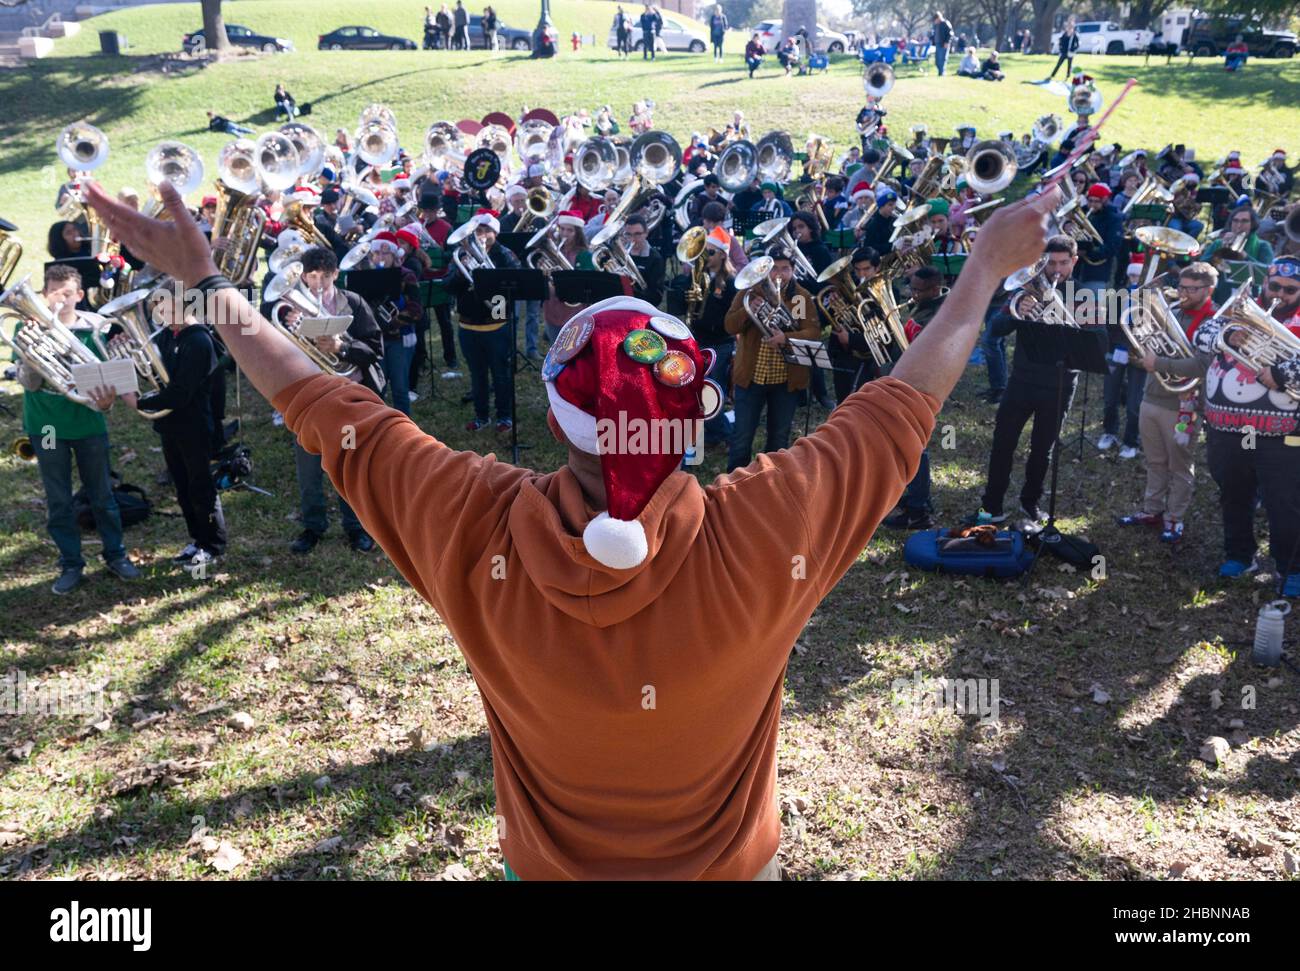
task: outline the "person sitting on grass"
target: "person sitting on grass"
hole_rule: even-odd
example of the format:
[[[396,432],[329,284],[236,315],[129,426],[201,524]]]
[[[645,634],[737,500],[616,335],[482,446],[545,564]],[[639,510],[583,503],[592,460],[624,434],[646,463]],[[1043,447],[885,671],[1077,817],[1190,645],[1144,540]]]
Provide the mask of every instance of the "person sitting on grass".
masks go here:
[[[755,32],[746,46],[744,55],[751,80],[757,68],[761,66],[763,57],[766,51],[759,39],[759,35]]]
[[[1240,33],[1226,49],[1225,54],[1225,69],[1231,72],[1236,71],[1246,63],[1248,54],[1248,47]]]
[[[980,75],[983,79],[993,81],[999,81],[1003,80],[1005,76],[1000,67],[999,56],[997,50],[991,50],[988,57],[983,61],[980,67]]]
[[[958,76],[972,78],[979,78],[981,73],[980,62],[978,58],[978,49],[973,46],[967,48],[961,61],[957,72]]]

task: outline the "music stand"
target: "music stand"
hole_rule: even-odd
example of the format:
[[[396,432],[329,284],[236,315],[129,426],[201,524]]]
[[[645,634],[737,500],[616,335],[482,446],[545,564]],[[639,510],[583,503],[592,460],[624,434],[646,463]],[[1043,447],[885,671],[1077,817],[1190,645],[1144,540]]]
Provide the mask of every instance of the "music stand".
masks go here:
[[[490,305],[494,297],[501,296],[507,301],[511,348],[511,439],[512,463],[518,466],[520,449],[529,447],[518,442],[517,398],[516,380],[518,368],[517,335],[518,322],[515,307],[518,300],[544,300],[547,294],[545,275],[541,271],[526,269],[478,269],[473,272],[473,286],[475,297],[483,304]]]
[[[387,301],[395,301],[401,294],[401,270],[395,266],[381,269],[349,270],[343,274],[343,287],[358,294],[372,307]]]
[[[1030,363],[1055,367],[1057,374],[1057,415],[1064,411],[1067,370],[1106,374],[1107,331],[1105,327],[1076,328],[1060,325],[1022,323],[1016,335]],[[1061,431],[1064,421],[1063,414],[1053,445],[1051,461],[1051,490],[1048,506],[1048,521],[1037,534],[1038,542],[1033,560],[1024,576],[1028,576],[1045,546],[1059,543],[1068,538],[1056,528],[1056,517],[1060,454],[1062,450]]]
[[[608,298],[625,295],[620,275],[603,271],[583,270],[557,271],[551,274],[551,280],[555,287],[557,298],[568,304],[587,306]]]
[[[830,359],[828,350],[825,343],[821,341],[788,337],[783,355],[788,363],[800,365],[811,368],[816,367],[833,372],[834,366]],[[805,417],[805,436],[809,434],[811,422],[812,389],[810,384],[808,390]]]
[[[534,233],[528,232],[501,233],[497,237],[498,244],[510,250],[519,260],[522,268],[528,268],[527,257],[528,253],[527,244]],[[521,360],[523,369],[536,370],[536,366],[518,349],[516,341],[513,352],[517,363]],[[545,300],[545,293],[541,299]]]

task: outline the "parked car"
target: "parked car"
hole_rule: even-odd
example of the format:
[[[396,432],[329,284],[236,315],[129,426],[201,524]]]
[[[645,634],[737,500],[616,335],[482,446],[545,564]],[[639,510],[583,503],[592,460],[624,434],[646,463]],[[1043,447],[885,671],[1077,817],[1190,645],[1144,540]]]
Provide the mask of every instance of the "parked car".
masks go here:
[[[530,51],[532,47],[532,31],[508,26],[497,16],[497,48],[521,51]],[[470,15],[468,27],[472,49],[484,49],[486,45],[480,15]]]
[[[831,30],[818,23],[812,45],[817,52],[841,53],[849,48],[849,40],[845,34]],[[779,20],[768,20],[760,22],[752,31],[758,33],[760,41],[766,50],[773,51],[783,41],[783,22]]]
[[[335,30],[318,38],[318,50],[414,50],[418,47],[415,42],[404,38],[383,34],[370,27],[364,26],[346,26]]]
[[[1295,54],[1297,47],[1297,35],[1289,31],[1268,29],[1259,21],[1249,21],[1239,17],[1217,19],[1203,18],[1194,19],[1185,32],[1182,39],[1183,49],[1198,56],[1217,56],[1241,34],[1251,56],[1260,56],[1290,58]]]
[[[1151,42],[1153,34],[1148,30],[1128,30],[1113,22],[1076,22],[1076,30],[1079,40],[1079,53],[1116,55],[1128,53],[1139,53],[1145,51]],[[1061,31],[1056,31],[1051,35],[1051,50],[1057,50]]]
[[[277,52],[294,51],[294,46],[292,40],[255,33],[245,26],[226,24],[227,38],[232,45],[255,48],[268,52]],[[182,48],[188,53],[194,54],[206,48],[206,41],[203,29],[183,35]]]
[[[694,24],[689,25],[661,12],[663,22],[662,29],[656,40],[655,51],[665,52],[672,50],[702,53],[708,48],[707,38],[702,28]],[[634,15],[630,15],[633,21],[633,27],[631,39],[632,49],[637,52],[643,51],[642,33]],[[615,26],[612,21],[608,39],[608,46],[612,49],[617,49],[617,35]]]

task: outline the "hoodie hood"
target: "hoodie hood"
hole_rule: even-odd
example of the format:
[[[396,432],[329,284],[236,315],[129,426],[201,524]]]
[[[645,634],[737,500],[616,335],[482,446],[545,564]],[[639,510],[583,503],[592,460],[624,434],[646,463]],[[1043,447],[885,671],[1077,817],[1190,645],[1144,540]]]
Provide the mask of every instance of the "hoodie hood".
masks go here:
[[[599,512],[590,507],[574,474],[566,467],[554,473],[524,482],[511,507],[507,523],[511,540],[530,578],[550,605],[581,622],[600,628],[620,623],[641,611],[672,583],[701,530],[704,518],[704,492],[693,475],[680,471],[673,472],[658,488],[637,518],[647,537],[648,555],[638,566],[624,570],[609,568],[592,557],[584,545],[583,530]]]

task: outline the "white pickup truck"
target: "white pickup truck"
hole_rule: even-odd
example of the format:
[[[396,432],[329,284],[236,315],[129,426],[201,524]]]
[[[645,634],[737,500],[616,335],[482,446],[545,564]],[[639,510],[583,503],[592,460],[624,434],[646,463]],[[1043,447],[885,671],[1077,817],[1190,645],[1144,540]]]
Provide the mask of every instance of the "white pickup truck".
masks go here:
[[[1112,22],[1080,22],[1075,25],[1079,43],[1078,53],[1101,54],[1113,54],[1138,53],[1144,51],[1150,43],[1153,35],[1149,30],[1131,30],[1121,28],[1119,24]],[[1055,53],[1059,48],[1059,39],[1062,32],[1058,31],[1052,34],[1051,43],[1051,52]]]

